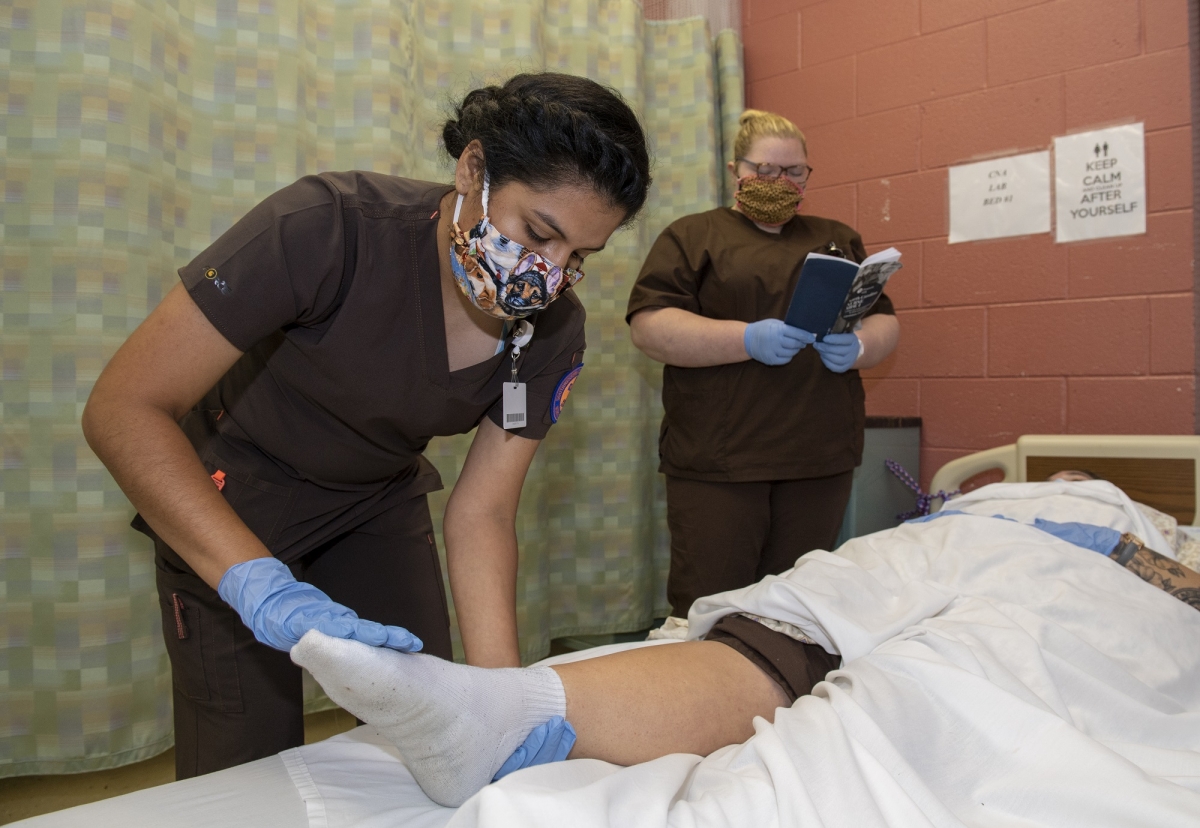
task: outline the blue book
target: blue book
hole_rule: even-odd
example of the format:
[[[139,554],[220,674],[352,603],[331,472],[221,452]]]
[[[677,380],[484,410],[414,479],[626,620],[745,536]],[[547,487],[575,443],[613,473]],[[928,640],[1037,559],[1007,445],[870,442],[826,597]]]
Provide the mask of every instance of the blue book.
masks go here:
[[[852,331],[881,295],[888,278],[901,268],[900,252],[893,247],[866,258],[861,264],[850,260],[818,253],[810,253],[801,264],[795,288],[784,321],[789,325],[814,333],[820,341],[828,334]]]

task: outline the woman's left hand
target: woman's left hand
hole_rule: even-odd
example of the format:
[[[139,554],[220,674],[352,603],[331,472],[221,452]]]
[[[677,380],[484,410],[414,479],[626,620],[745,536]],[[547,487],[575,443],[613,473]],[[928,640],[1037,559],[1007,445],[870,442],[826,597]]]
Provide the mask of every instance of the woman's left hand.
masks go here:
[[[492,781],[496,781],[517,770],[532,766],[565,760],[573,747],[577,739],[576,733],[572,725],[560,716],[555,716],[533,730],[522,745],[518,747],[495,774]]]
[[[813,347],[818,352],[823,363],[830,370],[836,373],[843,373],[851,368],[863,353],[863,344],[857,335],[853,333],[827,334],[823,341],[815,342]]]

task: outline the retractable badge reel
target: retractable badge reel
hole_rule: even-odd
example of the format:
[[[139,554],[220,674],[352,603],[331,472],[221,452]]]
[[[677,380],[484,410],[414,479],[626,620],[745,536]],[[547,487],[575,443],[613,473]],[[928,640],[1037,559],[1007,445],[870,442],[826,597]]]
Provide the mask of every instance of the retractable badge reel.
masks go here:
[[[503,384],[503,417],[505,429],[523,428],[527,424],[526,385],[518,381],[518,360],[522,348],[528,345],[533,336],[534,326],[526,320],[520,320],[514,330],[511,356],[512,362],[511,379]]]

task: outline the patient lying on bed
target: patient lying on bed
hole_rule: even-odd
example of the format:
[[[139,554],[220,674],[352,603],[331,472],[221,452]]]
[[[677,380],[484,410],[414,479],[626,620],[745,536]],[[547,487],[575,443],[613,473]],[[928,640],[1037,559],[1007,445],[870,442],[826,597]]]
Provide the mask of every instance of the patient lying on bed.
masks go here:
[[[1191,569],[1200,569],[1200,542],[1189,533],[1182,530],[1177,519],[1144,503],[1133,501],[1134,505],[1162,535],[1175,558]],[[1105,479],[1087,469],[1065,469],[1048,476],[1047,481],[1085,482]]]
[[[633,650],[559,666],[490,670],[454,664],[429,656],[404,654],[309,632],[292,651],[292,660],[308,669],[336,703],[377,728],[396,744],[419,785],[435,802],[456,807],[488,783],[506,759],[536,727],[555,715],[567,718],[579,735],[570,758],[594,758],[626,766],[674,753],[709,754],[725,746],[743,742],[755,734],[754,717],[774,721],[778,708],[787,708],[843,663],[843,655],[831,653],[796,625],[744,612],[725,614],[699,641]],[[1119,520],[1089,535],[1092,549],[1200,611],[1200,575],[1140,544]],[[1070,500],[1072,484],[1040,484],[1057,486],[1063,498],[1025,496],[953,504],[1022,521],[1030,503],[1043,503],[1055,521],[1063,518],[1053,510]],[[761,594],[772,588],[768,578],[757,586]],[[906,537],[918,535],[925,528],[909,526]],[[822,554],[837,567],[837,556]]]

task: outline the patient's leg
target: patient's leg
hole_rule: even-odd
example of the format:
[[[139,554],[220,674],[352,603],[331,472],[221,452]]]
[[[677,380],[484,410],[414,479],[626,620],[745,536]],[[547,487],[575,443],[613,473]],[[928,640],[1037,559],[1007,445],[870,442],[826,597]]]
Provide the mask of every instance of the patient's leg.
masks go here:
[[[1196,609],[1200,611],[1200,574],[1179,563],[1147,548],[1134,535],[1124,534],[1119,545],[1109,556],[1146,581],[1156,586]]]
[[[563,683],[567,700],[567,717],[579,736],[570,758],[597,758],[625,766],[673,753],[690,753],[706,755],[726,745],[743,742],[753,735],[753,717],[761,716],[772,722],[777,708],[790,706],[791,701],[777,683],[736,650],[715,641],[699,641],[637,649],[554,667]]]
[[[720,619],[702,641],[640,649],[555,667],[566,689],[568,717],[579,734],[571,758],[598,758],[620,764],[633,764],[678,751],[706,755],[723,746],[746,741],[753,733],[753,718],[758,715],[773,723],[777,707],[788,707],[841,665],[841,657],[806,639],[800,630],[776,623],[770,626],[736,613]]]
[[[566,715],[578,735],[572,758],[597,758],[620,764],[632,764],[676,752],[704,754],[751,737],[755,715],[773,720],[775,708],[790,705],[793,695],[807,691],[838,659],[820,652],[809,673],[783,679],[788,691],[734,647],[713,640],[642,648],[551,668],[487,669],[458,665],[428,656],[405,654],[329,637],[314,631],[307,634],[292,651],[293,660],[309,669],[336,703],[376,727],[398,746],[415,778],[428,795],[441,804],[456,806],[485,785],[532,729],[553,715]],[[744,624],[785,640],[784,646],[807,647],[745,620]]]

